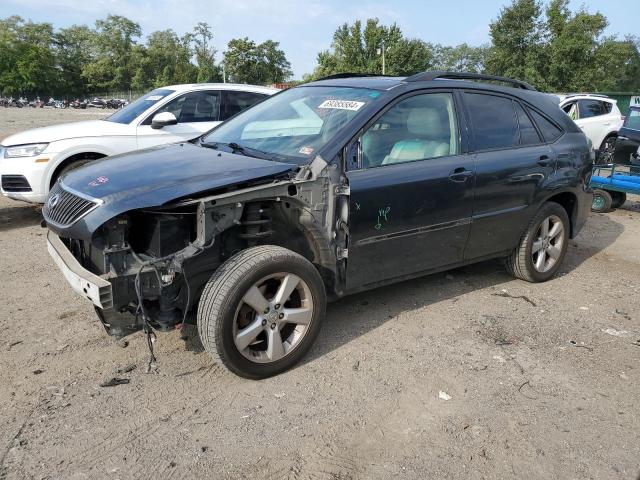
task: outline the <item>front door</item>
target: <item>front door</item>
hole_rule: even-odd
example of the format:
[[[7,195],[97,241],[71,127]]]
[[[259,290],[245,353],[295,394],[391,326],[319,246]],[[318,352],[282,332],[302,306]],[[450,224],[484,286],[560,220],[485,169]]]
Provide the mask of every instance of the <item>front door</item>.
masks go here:
[[[165,144],[191,140],[205,133],[220,123],[219,121],[221,97],[220,91],[212,90],[210,91],[196,91],[181,95],[160,108],[145,119],[137,128],[137,144],[139,149]],[[157,129],[151,128],[151,123],[154,116],[162,112],[169,112],[175,115],[178,123],[174,125],[170,125]]]
[[[353,289],[461,262],[468,235],[472,210],[475,169],[473,156],[460,153],[460,132],[453,93],[435,93],[423,93],[406,97],[392,105],[369,126],[359,140],[362,154],[359,167],[347,173],[350,187],[349,250],[347,265],[347,287]]]

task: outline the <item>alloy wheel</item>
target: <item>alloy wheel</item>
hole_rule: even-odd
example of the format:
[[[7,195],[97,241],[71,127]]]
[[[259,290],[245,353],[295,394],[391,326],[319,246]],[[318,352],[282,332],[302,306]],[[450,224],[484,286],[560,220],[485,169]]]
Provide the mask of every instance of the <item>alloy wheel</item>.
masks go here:
[[[547,272],[553,268],[562,254],[564,243],[564,227],[560,218],[555,215],[551,215],[543,220],[539,226],[535,236],[535,239],[532,245],[531,253],[534,267],[538,272],[543,273]]]
[[[291,273],[278,273],[262,278],[251,286],[244,295],[235,313],[233,328],[233,337],[236,348],[248,360],[258,363],[269,363],[277,361],[285,357],[295,350],[305,336],[313,319],[314,304],[310,288],[304,280]]]

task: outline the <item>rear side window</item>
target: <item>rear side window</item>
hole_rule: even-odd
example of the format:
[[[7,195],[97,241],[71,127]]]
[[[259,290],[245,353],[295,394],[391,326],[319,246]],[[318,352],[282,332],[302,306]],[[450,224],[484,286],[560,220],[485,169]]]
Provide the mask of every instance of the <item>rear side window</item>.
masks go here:
[[[599,116],[605,114],[603,102],[595,100],[584,99],[578,101],[579,109],[579,114],[581,119],[594,117]]]
[[[523,108],[519,103],[515,103],[516,112],[520,129],[520,141],[521,145],[536,145],[541,143],[540,138],[531,120]]]
[[[538,127],[543,136],[545,141],[550,143],[553,142],[563,134],[563,131],[550,121],[536,111],[528,109],[528,111],[533,119],[535,123]]]
[[[224,121],[245,109],[252,106],[265,98],[266,95],[252,92],[236,91],[225,91],[223,103],[221,111],[220,120]]]
[[[507,98],[490,95],[466,93],[465,99],[470,115],[474,133],[476,150],[485,150],[507,148],[519,145],[519,137],[518,124],[512,100]]]
[[[613,104],[610,102],[605,102],[607,101],[603,102],[602,102],[604,110],[605,113],[607,114],[612,112]]]
[[[624,123],[624,127],[635,130],[640,130],[640,108],[632,108],[627,116]]]

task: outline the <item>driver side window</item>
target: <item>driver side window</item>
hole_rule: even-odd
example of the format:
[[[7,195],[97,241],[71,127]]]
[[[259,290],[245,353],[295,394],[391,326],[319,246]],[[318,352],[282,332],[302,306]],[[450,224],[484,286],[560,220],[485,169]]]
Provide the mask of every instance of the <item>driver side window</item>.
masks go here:
[[[429,159],[459,154],[458,130],[452,93],[432,93],[412,96],[397,103],[376,120],[361,137],[363,168],[371,168]]]
[[[163,112],[169,112],[174,114],[179,123],[208,122],[218,121],[219,116],[220,98],[220,91],[196,91],[178,97],[156,111],[150,118],[145,121],[145,124],[150,124],[153,116]]]

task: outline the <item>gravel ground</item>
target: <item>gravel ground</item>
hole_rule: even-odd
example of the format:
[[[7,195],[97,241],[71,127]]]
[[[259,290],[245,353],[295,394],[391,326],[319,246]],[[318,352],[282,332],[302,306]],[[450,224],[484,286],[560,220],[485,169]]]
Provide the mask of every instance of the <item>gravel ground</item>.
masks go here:
[[[503,479],[507,478],[640,479],[640,300],[640,197],[635,197],[621,209],[607,214],[593,214],[580,236],[572,242],[560,275],[549,283],[534,285],[509,278],[498,262],[487,262],[346,298],[328,307],[328,318],[313,350],[299,367],[275,378],[257,382],[236,378],[211,361],[190,328],[184,341],[177,332],[158,336],[159,374],[144,374],[148,354],[141,334],[130,337],[126,347],[107,337],[89,305],[71,291],[48,256],[38,209],[0,198],[0,325],[2,329],[0,383],[0,478],[73,479],[207,478],[304,479],[436,478]],[[0,109],[0,138],[17,129],[89,116],[85,112]],[[129,383],[111,387],[98,386],[113,377],[128,379]]]

